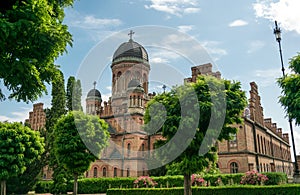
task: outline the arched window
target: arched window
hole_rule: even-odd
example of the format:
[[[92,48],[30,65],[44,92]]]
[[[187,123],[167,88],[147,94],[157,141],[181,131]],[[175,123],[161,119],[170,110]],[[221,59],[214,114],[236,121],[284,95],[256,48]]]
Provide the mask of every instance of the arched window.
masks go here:
[[[131,144],[129,142],[127,145],[127,156],[130,157]]]
[[[236,162],[232,162],[231,164],[230,162],[230,173],[238,173],[238,164]]]
[[[114,177],[117,177],[117,168],[115,166],[114,171]]]
[[[98,176],[98,172],[97,167],[94,167],[93,174],[94,178],[97,178]]]
[[[107,172],[106,167],[103,167],[102,171],[103,173],[103,177],[106,177],[107,176]]]

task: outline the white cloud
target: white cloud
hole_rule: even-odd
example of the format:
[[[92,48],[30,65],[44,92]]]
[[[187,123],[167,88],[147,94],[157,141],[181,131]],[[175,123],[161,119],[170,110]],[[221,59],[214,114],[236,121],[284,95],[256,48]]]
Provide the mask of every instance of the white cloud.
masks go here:
[[[92,15],[85,15],[79,12],[72,9],[67,9],[66,13],[66,17],[65,20],[68,25],[68,26],[82,29],[89,30],[94,30],[101,29],[101,30],[118,26],[122,24],[122,22],[120,19],[114,18],[98,18]]]
[[[122,23],[121,20],[117,19],[98,18],[93,17],[95,16],[87,15],[80,19],[74,20],[70,23],[70,26],[76,27],[84,29],[102,29],[109,26],[118,26]]]
[[[300,1],[298,0],[280,0],[276,2],[273,1],[275,0],[257,0],[257,2],[253,4],[253,7],[255,11],[256,16],[268,19],[273,22],[276,20],[280,23],[280,26],[284,29],[288,31],[295,31],[300,34],[300,11],[299,13]]]
[[[257,70],[253,72],[255,79],[253,80],[256,80],[258,85],[261,87],[267,87],[276,83],[276,79],[274,78],[279,78],[281,75],[280,69],[278,68],[272,68],[274,69]]]
[[[265,46],[265,42],[257,40],[256,41],[252,41],[249,46],[249,50],[248,48],[247,53],[253,53],[261,49]]]
[[[183,33],[186,33],[192,30],[194,27],[193,25],[180,25],[182,26],[178,26],[178,30]]]
[[[0,116],[0,121],[17,122],[25,122],[25,119],[29,118],[29,113],[31,110],[31,108],[20,108],[23,109],[17,112],[18,111],[16,111],[9,114],[9,116]]]
[[[237,19],[239,20],[236,20],[230,23],[229,26],[230,27],[236,27],[249,25],[247,24],[249,23],[243,20]]]
[[[157,57],[153,57],[155,58],[151,58],[151,63],[155,64],[168,63],[169,63],[169,60],[165,58]]]
[[[215,62],[216,61],[219,59],[219,58],[228,54],[226,50],[221,48],[220,45],[222,43],[215,41],[205,41],[201,42],[201,44],[213,58]]]
[[[200,11],[200,8],[185,8],[183,11],[183,13],[189,14],[194,13],[196,13]]]
[[[112,90],[112,86],[107,86],[106,89],[109,90],[110,93]]]
[[[152,9],[170,14],[178,16],[182,16],[183,14],[187,14],[196,13],[200,11],[197,0],[150,0],[151,4],[149,5],[145,5],[145,8],[148,9]]]

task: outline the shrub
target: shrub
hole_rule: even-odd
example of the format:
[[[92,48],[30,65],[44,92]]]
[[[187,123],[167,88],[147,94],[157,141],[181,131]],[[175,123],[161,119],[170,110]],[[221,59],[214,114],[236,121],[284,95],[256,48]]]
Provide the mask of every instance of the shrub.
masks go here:
[[[249,185],[241,186],[232,186],[210,187],[192,187],[192,193],[194,195],[202,194],[209,195],[223,195],[225,194],[244,195],[293,195],[300,194],[300,184],[296,185],[279,185],[273,186],[260,186],[254,185],[256,186]],[[185,192],[183,187],[179,187],[177,188],[144,188],[122,189],[109,189],[106,194],[109,195],[141,195],[139,194],[156,195],[158,194],[163,195],[181,195]]]
[[[268,180],[268,177],[265,175],[254,170],[250,171],[248,171],[243,177],[242,175],[241,181],[240,183],[244,185],[247,184],[254,185],[258,185],[256,184],[260,185],[264,184],[264,182]]]
[[[218,186],[218,180],[221,180],[224,185],[229,185],[240,184],[241,177],[245,174],[241,173],[238,173],[236,174],[226,174],[208,175],[204,175],[203,178],[212,186]]]
[[[192,174],[191,176],[191,180],[192,186],[206,186],[207,184],[207,183],[203,178],[201,175],[197,174]]]
[[[177,187],[183,187],[184,181],[184,177],[181,175],[177,175],[179,176],[167,176],[155,177],[151,177],[158,183],[158,187],[162,188]]]
[[[285,173],[275,172],[264,172],[266,173],[262,173],[265,174],[268,178],[268,180],[263,184],[268,185],[275,185],[286,184],[288,179],[286,174]]]
[[[135,188],[155,187],[157,184],[158,183],[154,181],[151,177],[147,176],[141,176],[135,180],[134,183]]]

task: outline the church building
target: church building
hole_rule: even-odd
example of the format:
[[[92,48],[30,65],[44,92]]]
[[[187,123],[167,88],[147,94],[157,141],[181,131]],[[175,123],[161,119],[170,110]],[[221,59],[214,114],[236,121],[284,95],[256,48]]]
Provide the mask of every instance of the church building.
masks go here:
[[[103,101],[100,91],[96,89],[96,83],[94,83],[94,88],[89,91],[86,98],[86,113],[97,116],[109,123],[110,142],[110,146],[103,151],[100,159],[92,163],[89,170],[84,175],[89,178],[104,177],[135,177],[148,174],[146,159],[149,151],[154,149],[155,140],[162,139],[161,135],[149,135],[143,130],[145,106],[156,94],[154,92],[149,94],[149,73],[151,68],[147,52],[144,47],[132,39],[133,32],[131,30],[129,41],[122,43],[116,50],[113,55],[111,66],[112,76],[111,87],[112,85],[112,94],[108,101]],[[248,106],[245,110],[243,115],[244,123],[235,125],[239,129],[237,134],[232,135],[232,140],[217,143],[219,159],[217,165],[222,173],[243,173],[250,170],[257,170],[261,172],[284,172],[291,176],[293,172],[293,165],[290,152],[289,137],[287,133],[282,133],[282,129],[277,127],[277,124],[273,122],[271,118],[264,118],[263,109],[258,91],[258,85],[254,82],[250,82],[250,97],[248,102]],[[183,82],[195,82],[198,75],[210,75],[221,79],[221,72],[212,72],[212,64],[208,63],[203,65],[196,66],[191,68],[192,74],[190,78],[186,78]],[[41,110],[44,104],[36,104],[27,121],[35,130],[44,125],[45,120],[45,116]],[[52,178],[50,172],[44,172],[44,178],[48,179]]]

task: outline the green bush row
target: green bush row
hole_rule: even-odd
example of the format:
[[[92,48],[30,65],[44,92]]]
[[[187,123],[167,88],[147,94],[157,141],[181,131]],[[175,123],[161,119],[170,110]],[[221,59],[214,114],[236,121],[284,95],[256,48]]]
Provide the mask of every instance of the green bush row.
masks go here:
[[[231,194],[238,195],[246,195],[244,194],[251,195],[293,195],[300,194],[300,184],[296,185],[288,185],[266,186],[253,186],[249,185],[241,186],[230,186],[208,187],[196,187],[198,188],[193,187],[192,190],[193,195],[201,194],[210,195],[227,195]],[[138,195],[142,194],[147,195],[154,195],[158,194],[163,195],[181,195],[185,192],[182,186],[177,188],[144,188],[122,189],[110,189],[105,193],[108,195],[123,195],[127,194],[134,195]]]
[[[133,183],[136,178],[85,178],[78,181],[78,193],[104,193],[110,188],[133,188]],[[216,182],[220,177],[224,185],[231,185],[240,183],[241,178],[244,174],[241,173],[237,174],[225,174],[209,175],[205,175],[204,178],[211,186],[217,186]],[[164,188],[183,187],[183,180],[184,180],[183,176],[162,176],[160,177],[151,177],[158,183],[157,188]],[[265,173],[269,179],[264,185],[275,185],[287,183],[287,178],[286,174],[282,173],[268,172],[270,173]],[[36,193],[46,193],[50,192],[50,189],[53,182],[51,181],[42,181],[37,184],[35,189]],[[73,184],[67,185],[68,191],[72,191]]]

